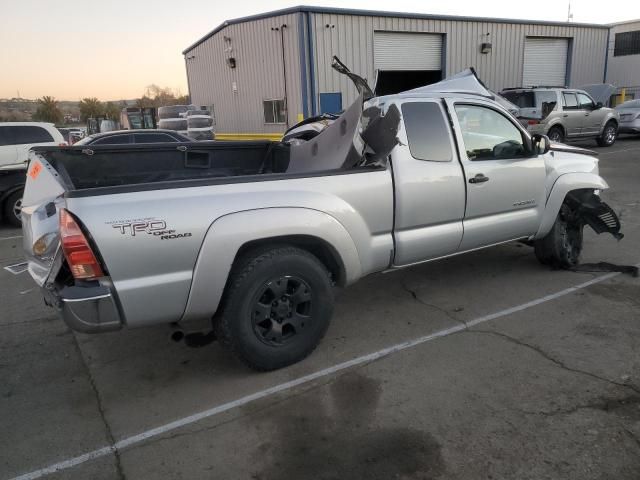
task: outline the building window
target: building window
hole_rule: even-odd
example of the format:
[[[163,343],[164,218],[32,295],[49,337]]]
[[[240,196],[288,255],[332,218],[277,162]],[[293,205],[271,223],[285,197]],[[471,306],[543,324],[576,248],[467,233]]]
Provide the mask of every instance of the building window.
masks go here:
[[[267,100],[263,101],[264,117],[264,122],[268,124],[280,124],[286,122],[286,108],[284,99],[280,99],[276,100]]]
[[[620,56],[640,54],[640,30],[636,31],[633,31],[615,34],[614,56]]]

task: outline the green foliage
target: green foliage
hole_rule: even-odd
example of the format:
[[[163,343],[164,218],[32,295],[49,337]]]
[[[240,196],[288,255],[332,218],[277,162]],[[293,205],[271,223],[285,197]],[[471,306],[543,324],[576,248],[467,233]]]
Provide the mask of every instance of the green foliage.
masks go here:
[[[190,103],[187,95],[182,95],[180,91],[173,91],[167,87],[160,87],[154,84],[152,84],[146,87],[144,95],[136,100],[136,106],[140,108],[176,105],[182,105]]]
[[[38,121],[49,122],[56,124],[61,124],[63,120],[63,115],[54,97],[48,96],[44,96],[38,100],[38,106],[36,111],[33,115],[33,120]]]
[[[84,123],[89,118],[93,118],[105,115],[105,108],[102,102],[100,102],[95,96],[90,98],[84,98],[79,102],[80,114],[81,119]]]
[[[106,118],[112,120],[119,121],[121,108],[113,102],[107,102],[104,105],[104,114]]]

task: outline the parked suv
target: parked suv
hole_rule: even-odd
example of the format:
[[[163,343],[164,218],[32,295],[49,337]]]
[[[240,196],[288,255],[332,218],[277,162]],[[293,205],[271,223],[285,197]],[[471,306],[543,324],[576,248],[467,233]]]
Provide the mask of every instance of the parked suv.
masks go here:
[[[26,171],[26,164],[30,148],[34,146],[54,146],[65,144],[65,140],[62,134],[50,123],[26,122],[0,122],[0,215],[9,223],[15,226],[20,226],[21,222],[20,212],[22,201],[22,193],[25,181]]]
[[[552,87],[534,87],[530,88],[516,88],[503,90],[500,94],[520,108],[519,118],[532,134],[546,134],[553,142],[562,143],[568,140],[574,140],[586,138],[595,138],[598,144],[603,147],[613,145],[617,137],[619,121],[619,115],[615,110],[603,107],[601,103],[596,101],[586,92],[582,90]]]

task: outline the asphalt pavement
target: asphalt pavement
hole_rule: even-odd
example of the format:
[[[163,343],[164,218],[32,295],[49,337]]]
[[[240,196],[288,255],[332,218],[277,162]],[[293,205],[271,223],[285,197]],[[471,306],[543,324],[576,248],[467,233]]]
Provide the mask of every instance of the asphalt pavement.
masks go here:
[[[167,326],[95,335],[73,334],[43,301],[29,274],[0,273],[0,478],[121,479],[437,479],[601,479],[640,479],[640,279],[618,273],[554,271],[537,263],[531,247],[514,243],[390,273],[373,275],[338,293],[336,310],[329,332],[316,352],[297,365],[271,373],[256,373],[242,366],[217,344],[195,349],[170,340]],[[601,195],[621,216],[625,238],[621,241],[585,230],[584,263],[609,262],[628,265],[640,263],[640,138],[627,138],[599,151],[601,174],[612,187]],[[0,226],[0,267],[21,262],[21,231]]]

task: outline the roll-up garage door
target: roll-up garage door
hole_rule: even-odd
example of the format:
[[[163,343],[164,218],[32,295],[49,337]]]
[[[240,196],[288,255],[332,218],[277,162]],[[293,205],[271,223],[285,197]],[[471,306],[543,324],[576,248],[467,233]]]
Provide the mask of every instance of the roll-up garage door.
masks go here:
[[[376,70],[399,70],[403,71],[418,70],[427,70],[432,71],[441,70],[442,42],[443,35],[437,34],[386,32],[374,32],[374,61]]]
[[[566,83],[566,71],[568,55],[568,38],[545,38],[527,37],[525,40],[524,59],[523,78],[523,86],[564,86]]]

